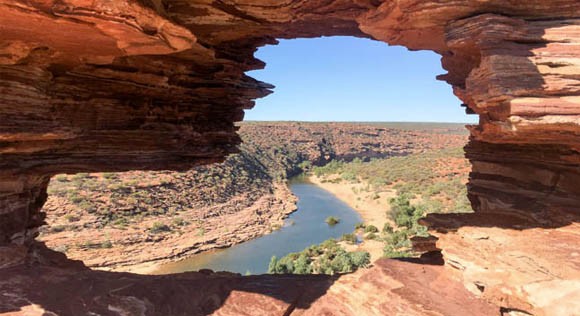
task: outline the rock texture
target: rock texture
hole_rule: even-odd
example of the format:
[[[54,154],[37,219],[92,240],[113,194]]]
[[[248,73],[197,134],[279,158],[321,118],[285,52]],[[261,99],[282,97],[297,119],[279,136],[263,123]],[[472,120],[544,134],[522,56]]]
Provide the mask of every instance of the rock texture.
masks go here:
[[[47,224],[39,229],[40,234],[37,240],[44,241],[49,248],[64,252],[72,260],[82,260],[86,266],[129,271],[134,271],[135,265],[181,259],[189,255],[216,248],[223,248],[261,236],[284,225],[283,219],[296,209],[295,198],[287,187],[286,179],[302,171],[298,165],[306,161],[319,165],[324,164],[330,159],[350,160],[356,157],[361,158],[400,156],[445,148],[459,148],[465,145],[468,133],[461,124],[415,124],[387,123],[377,124],[327,123],[287,123],[254,122],[240,124],[239,133],[243,140],[239,154],[229,155],[224,163],[197,167],[185,172],[159,171],[134,171],[122,173],[83,173],[69,176],[59,175],[53,178],[48,188],[49,197],[43,208]],[[162,229],[152,229],[156,225],[167,225]]]
[[[486,316],[497,314],[497,307],[480,300],[464,288],[462,284],[446,276],[442,266],[418,264],[393,260],[379,260],[373,268],[342,276],[311,275],[307,276],[289,275],[280,275],[275,278],[268,275],[244,277],[230,273],[214,273],[210,271],[193,272],[164,276],[151,276],[89,270],[77,262],[63,261],[62,254],[48,253],[43,249],[37,249],[37,254],[51,265],[37,264],[32,268],[22,266],[0,270],[0,314],[31,315],[213,315],[391,315],[431,315],[435,316],[460,315]],[[442,290],[450,299],[441,300]]]
[[[243,109],[253,106],[252,99],[270,93],[271,86],[248,77],[243,72],[265,66],[252,56],[258,46],[275,42],[275,38],[314,37],[324,35],[364,36],[414,49],[431,49],[442,55],[442,64],[450,72],[439,78],[449,82],[470,113],[478,113],[481,123],[470,128],[471,140],[465,151],[473,166],[468,193],[481,222],[455,220],[455,225],[504,226],[506,220],[523,230],[532,227],[556,229],[576,228],[580,211],[580,145],[580,3],[576,0],[483,1],[467,0],[388,0],[270,1],[221,0],[217,1],[131,0],[112,1],[100,0],[0,0],[0,260],[7,265],[32,242],[44,219],[39,210],[46,199],[46,187],[50,176],[61,172],[116,171],[136,169],[186,169],[196,165],[218,161],[235,150],[239,140],[233,122],[243,119]],[[504,311],[521,310],[522,304],[501,303]],[[537,312],[540,304],[536,302],[527,311]],[[445,249],[445,239],[440,239],[439,247]]]
[[[580,311],[580,254],[577,246],[580,241],[580,224],[576,223],[558,228],[533,228],[520,217],[495,214],[489,215],[476,213],[468,215],[450,214],[435,216],[430,214],[424,221],[435,233],[439,238],[437,245],[441,248],[447,266],[459,274],[466,288],[474,294],[507,310],[520,311],[535,315],[578,315]]]

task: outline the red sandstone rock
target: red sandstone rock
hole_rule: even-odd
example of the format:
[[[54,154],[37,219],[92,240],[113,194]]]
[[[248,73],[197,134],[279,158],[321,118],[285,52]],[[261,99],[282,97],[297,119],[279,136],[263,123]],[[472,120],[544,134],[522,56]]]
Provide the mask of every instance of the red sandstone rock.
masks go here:
[[[470,128],[472,138],[465,152],[474,165],[468,192],[476,212],[486,213],[471,226],[505,226],[505,220],[528,227],[561,228],[579,222],[580,140],[579,17],[580,4],[577,0],[481,1],[470,0],[330,1],[171,1],[1,0],[0,5],[0,209],[0,253],[31,243],[44,219],[39,211],[46,198],[46,186],[51,175],[62,172],[115,171],[137,169],[186,169],[193,166],[221,160],[239,141],[233,122],[243,119],[243,109],[253,106],[252,99],[270,93],[271,86],[245,76],[243,72],[264,66],[252,56],[257,47],[284,38],[342,35],[366,36],[415,49],[431,49],[443,55],[442,64],[450,73],[439,77],[452,85],[456,95],[480,118],[480,124]],[[536,312],[558,307],[561,298],[538,299],[516,295],[521,302],[501,302],[506,311],[513,308]],[[439,248],[458,241],[450,237],[440,241]],[[517,288],[539,288],[521,281]],[[454,222],[460,228],[470,221],[458,220]],[[479,248],[477,243],[462,252]],[[532,231],[540,243],[539,231]],[[570,284],[556,280],[550,284]]]
[[[0,270],[0,314],[19,315],[44,315],[52,313],[65,316],[94,314],[105,315],[253,315],[454,315],[494,315],[498,313],[498,308],[479,299],[464,288],[462,284],[448,277],[443,266],[428,265],[392,260],[379,260],[373,268],[361,270],[353,274],[333,277],[320,275],[298,276],[269,275],[244,277],[229,273],[193,272],[164,276],[150,276],[88,270],[81,265],[71,265],[56,254],[39,250],[39,258],[50,257],[50,264],[35,264]]]
[[[135,265],[145,263],[173,261],[204,251],[231,246],[260,236],[283,224],[283,218],[296,209],[295,198],[284,183],[274,183],[271,178],[280,173],[295,174],[299,170],[294,166],[302,156],[313,162],[322,164],[331,159],[344,159],[397,156],[450,147],[454,148],[465,145],[468,133],[459,125],[433,128],[426,126],[410,130],[401,129],[398,124],[307,123],[264,123],[241,123],[239,133],[245,143],[239,156],[229,156],[224,164],[198,167],[186,172],[152,171],[115,174],[113,179],[108,179],[103,175],[95,174],[80,181],[73,176],[64,180],[54,179],[48,191],[52,192],[42,210],[47,214],[47,225],[40,228],[39,240],[45,242],[48,247],[66,252],[69,258],[82,261],[89,267],[133,271]],[[66,196],[71,190],[88,197],[89,207],[73,203]],[[154,235],[149,229],[156,223],[169,224],[172,230]],[[134,191],[118,195],[118,187],[131,182]],[[285,155],[292,155],[296,161],[287,163]],[[113,247],[101,247],[105,243],[110,243]],[[251,180],[246,176],[247,172],[253,176]],[[183,221],[175,226],[175,219]],[[254,159],[261,160],[256,165]]]

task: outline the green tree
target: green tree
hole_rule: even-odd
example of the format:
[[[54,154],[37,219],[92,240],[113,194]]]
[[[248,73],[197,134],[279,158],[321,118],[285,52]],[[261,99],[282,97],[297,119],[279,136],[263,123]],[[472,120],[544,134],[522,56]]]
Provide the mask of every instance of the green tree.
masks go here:
[[[356,244],[358,240],[355,234],[350,233],[348,234],[343,234],[341,238],[342,241],[345,241],[351,244]]]
[[[366,268],[370,263],[370,254],[367,252],[361,251],[357,251],[355,252],[351,252],[350,254],[353,265],[358,268]]]
[[[352,272],[354,267],[353,263],[349,254],[344,251],[338,253],[331,262],[331,265],[333,272],[342,273]]]
[[[409,195],[405,194],[401,194],[396,197],[390,200],[391,211],[390,215],[397,225],[397,226],[401,227],[412,228],[415,224],[419,218],[423,216],[423,210],[412,205],[411,204]]]
[[[276,273],[277,269],[276,270],[277,266],[278,260],[276,256],[272,256],[268,267],[268,273],[271,274]]]
[[[296,274],[309,274],[311,273],[310,260],[305,253],[301,253],[294,265],[294,271],[292,271]]]

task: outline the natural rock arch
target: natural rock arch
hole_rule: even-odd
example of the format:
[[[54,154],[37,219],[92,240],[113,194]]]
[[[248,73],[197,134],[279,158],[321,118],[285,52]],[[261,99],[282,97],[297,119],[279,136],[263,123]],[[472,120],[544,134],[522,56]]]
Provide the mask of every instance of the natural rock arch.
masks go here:
[[[465,153],[473,164],[468,193],[476,213],[468,224],[453,217],[430,216],[425,222],[440,231],[448,231],[464,225],[510,227],[557,227],[578,221],[580,210],[580,60],[580,2],[573,0],[532,0],[522,3],[500,0],[481,1],[465,0],[448,1],[390,0],[279,1],[205,0],[190,1],[156,0],[90,1],[72,0],[24,1],[0,0],[0,241],[0,253],[17,249],[24,253],[44,219],[40,211],[45,199],[49,177],[58,173],[144,169],[186,169],[196,165],[218,161],[235,150],[239,140],[233,123],[243,119],[243,110],[253,106],[253,99],[269,94],[271,86],[248,77],[243,72],[265,66],[252,56],[258,46],[275,43],[276,38],[315,37],[325,35],[344,35],[368,37],[413,49],[430,49],[442,55],[442,65],[449,73],[438,78],[448,82],[469,112],[480,114],[480,124],[470,127],[471,137]]]

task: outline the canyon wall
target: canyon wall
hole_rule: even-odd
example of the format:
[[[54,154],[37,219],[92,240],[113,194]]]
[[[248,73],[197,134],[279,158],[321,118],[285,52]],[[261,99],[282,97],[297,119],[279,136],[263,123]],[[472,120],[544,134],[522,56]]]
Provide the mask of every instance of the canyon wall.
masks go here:
[[[45,219],[40,210],[47,197],[46,188],[52,174],[100,171],[182,169],[217,161],[234,152],[240,141],[234,123],[243,119],[243,110],[253,107],[253,99],[267,95],[273,87],[246,76],[243,72],[265,66],[252,56],[258,46],[277,43],[275,39],[340,35],[367,37],[412,49],[429,49],[441,54],[443,67],[449,72],[438,78],[449,82],[468,112],[479,114],[480,124],[470,127],[471,137],[465,153],[473,164],[468,193],[477,214],[467,222],[457,218],[429,218],[425,221],[435,230],[444,253],[452,232],[469,225],[521,230],[537,227],[556,229],[568,227],[566,252],[577,245],[580,201],[580,75],[580,3],[576,0],[483,1],[467,0],[399,0],[261,1],[231,0],[210,1],[144,0],[97,1],[71,0],[0,0],[0,259],[0,268],[20,261],[13,254],[24,254]],[[576,278],[579,264],[573,256],[564,272],[550,274],[554,280]],[[541,313],[540,303],[521,304],[516,308]],[[494,303],[511,305],[503,297],[489,296]],[[530,295],[514,294],[520,300],[527,301]],[[454,261],[469,260],[457,255]]]
[[[231,246],[257,237],[283,226],[283,219],[296,209],[296,201],[285,180],[314,165],[323,165],[331,160],[344,160],[380,158],[411,155],[423,152],[438,151],[447,148],[460,148],[466,144],[468,132],[461,124],[415,124],[415,130],[405,130],[403,124],[394,124],[266,122],[239,123],[239,134],[244,142],[239,147],[241,153],[229,155],[223,163],[199,166],[185,172],[165,171],[133,171],[121,173],[81,173],[73,175],[57,175],[52,179],[48,188],[48,198],[42,210],[46,215],[46,225],[40,227],[37,240],[44,242],[49,248],[63,252],[72,260],[82,260],[87,267],[134,271],[136,265],[144,263],[175,261],[203,251]]]

